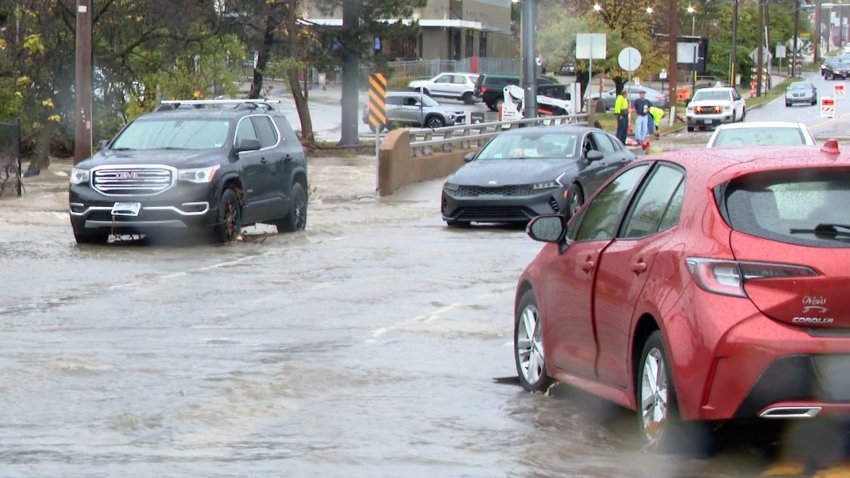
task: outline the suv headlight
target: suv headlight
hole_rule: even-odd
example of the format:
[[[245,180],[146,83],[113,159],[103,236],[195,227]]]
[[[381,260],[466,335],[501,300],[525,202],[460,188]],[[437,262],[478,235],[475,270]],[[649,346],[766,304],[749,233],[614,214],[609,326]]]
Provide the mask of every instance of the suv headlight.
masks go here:
[[[89,182],[90,178],[90,170],[73,167],[71,171],[70,177],[69,179],[71,184],[75,185]]]
[[[202,168],[184,169],[178,170],[178,180],[196,183],[208,183],[212,181],[217,171],[220,169],[220,165],[213,166]]]
[[[459,190],[459,185],[453,183],[445,182],[443,186],[444,190],[454,192]]]

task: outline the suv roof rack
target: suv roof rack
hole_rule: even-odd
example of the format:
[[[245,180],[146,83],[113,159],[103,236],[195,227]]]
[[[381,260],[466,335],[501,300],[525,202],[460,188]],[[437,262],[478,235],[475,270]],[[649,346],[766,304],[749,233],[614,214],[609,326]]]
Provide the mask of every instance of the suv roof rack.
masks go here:
[[[182,107],[193,107],[195,108],[232,106],[237,109],[245,108],[248,109],[255,109],[259,107],[263,107],[267,110],[273,110],[272,104],[280,103],[280,100],[252,99],[222,99],[218,100],[164,100],[160,102],[160,106],[156,108],[156,111],[171,110],[178,109]]]

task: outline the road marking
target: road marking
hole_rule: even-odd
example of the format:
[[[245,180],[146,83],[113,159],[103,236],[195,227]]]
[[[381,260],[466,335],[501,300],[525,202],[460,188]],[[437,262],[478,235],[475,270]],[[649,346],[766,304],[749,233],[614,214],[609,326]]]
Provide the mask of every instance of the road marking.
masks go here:
[[[822,127],[835,122],[841,119],[850,115],[850,113],[844,113],[844,114],[833,116],[835,117],[827,118],[808,127],[811,129]]]

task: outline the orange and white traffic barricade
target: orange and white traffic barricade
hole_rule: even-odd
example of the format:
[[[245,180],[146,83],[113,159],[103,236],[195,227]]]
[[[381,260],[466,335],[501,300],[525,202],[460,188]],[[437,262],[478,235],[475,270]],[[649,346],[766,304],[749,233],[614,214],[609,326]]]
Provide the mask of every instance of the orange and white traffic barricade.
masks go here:
[[[826,118],[835,118],[835,99],[831,97],[822,97],[820,103],[820,116]]]
[[[843,100],[845,95],[845,84],[843,83],[838,83],[834,84],[834,97],[836,101]]]

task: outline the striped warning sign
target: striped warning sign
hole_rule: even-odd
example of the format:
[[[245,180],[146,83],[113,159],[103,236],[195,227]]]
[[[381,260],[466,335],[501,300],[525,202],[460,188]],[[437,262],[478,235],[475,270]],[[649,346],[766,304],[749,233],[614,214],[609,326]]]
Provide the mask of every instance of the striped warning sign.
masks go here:
[[[382,73],[376,73],[369,76],[369,102],[368,106],[369,110],[368,117],[368,121],[373,130],[378,131],[386,127],[387,123],[386,112],[386,88],[387,84],[386,79]]]
[[[845,93],[845,87],[844,83],[837,83],[835,84],[834,85],[834,96],[836,101],[838,101],[844,99]]]
[[[831,118],[835,117],[835,99],[831,97],[822,97],[820,105],[820,117],[826,117]]]

